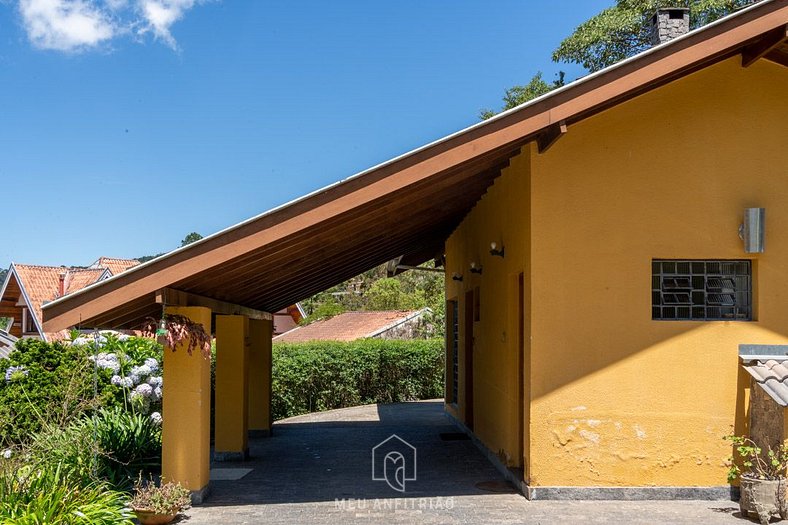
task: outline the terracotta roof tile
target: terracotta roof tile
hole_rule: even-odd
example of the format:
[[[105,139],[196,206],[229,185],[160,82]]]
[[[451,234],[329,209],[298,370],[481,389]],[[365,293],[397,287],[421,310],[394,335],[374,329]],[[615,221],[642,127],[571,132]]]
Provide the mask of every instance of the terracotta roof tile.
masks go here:
[[[66,295],[72,293],[98,281],[105,271],[104,269],[73,269],[66,267],[28,265],[15,263],[13,265],[21,285],[28,297],[37,320],[41,321],[41,308],[44,303],[54,300],[59,296],[61,274],[65,274],[64,286]]]
[[[775,402],[784,407],[788,407],[788,367],[783,362],[770,359],[765,361],[761,360],[756,360],[743,363],[743,366],[756,382]]]
[[[362,312],[346,312],[325,320],[317,321],[305,326],[295,328],[274,338],[274,342],[302,342],[320,340],[343,341],[350,341],[373,336],[383,329],[401,322],[417,311],[366,311]]]
[[[125,259],[105,257],[100,257],[90,268],[105,268],[109,269],[113,276],[123,272],[140,264],[140,261],[133,259]]]

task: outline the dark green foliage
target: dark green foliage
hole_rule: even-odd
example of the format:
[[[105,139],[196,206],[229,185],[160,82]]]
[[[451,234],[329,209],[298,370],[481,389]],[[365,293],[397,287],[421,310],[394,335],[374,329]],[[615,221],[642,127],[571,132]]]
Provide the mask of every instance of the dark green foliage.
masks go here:
[[[381,310],[408,310],[429,307],[433,312],[426,321],[433,328],[432,335],[438,337],[442,335],[444,327],[445,296],[444,289],[444,273],[415,270],[406,271],[392,278],[386,277],[386,266],[383,265],[370,270],[301,302],[308,315],[301,324],[308,324],[313,321],[330,317],[346,311]],[[432,262],[421,265],[426,268],[435,268]]]
[[[127,491],[131,489],[141,474],[159,471],[161,462],[161,427],[146,415],[130,413],[118,407],[110,409],[101,409],[95,414],[76,422],[72,425],[80,432],[94,437],[100,452],[98,456],[97,474],[99,478],[107,481],[114,489]]]
[[[272,408],[274,420],[311,412],[374,403],[385,403],[442,397],[444,386],[444,343],[442,339],[400,341],[395,340],[368,339],[351,342],[321,342],[290,344],[275,344],[273,348],[273,369]]]
[[[4,375],[9,366],[23,366],[27,372],[26,376],[18,380],[7,382],[0,376],[0,445],[24,442],[41,429],[44,421],[63,425],[76,416],[115,397],[113,392],[101,392],[98,398],[94,398],[93,364],[87,359],[87,350],[81,347],[72,347],[58,343],[50,344],[32,339],[19,340],[9,359],[0,359],[0,372]]]
[[[565,72],[559,72],[553,82],[549,84],[543,80],[541,72],[537,72],[527,85],[523,85],[515,86],[506,90],[503,99],[504,104],[500,111],[505,111],[518,106],[545,94],[555,89],[564,85]],[[481,111],[480,116],[480,120],[486,120],[496,115],[498,112],[489,109]]]
[[[579,64],[593,72],[632,56],[650,47],[650,19],[659,7],[690,7],[690,24],[692,28],[700,27],[755,2],[754,0],[617,0],[616,5],[605,10],[578,26],[570,36],[563,40],[551,57],[557,62],[571,62]]]
[[[44,421],[63,427],[73,420],[100,407],[125,407],[127,402],[123,389],[110,383],[113,372],[107,369],[96,369],[88,357],[96,351],[91,345],[74,346],[58,342],[48,343],[33,339],[22,339],[16,343],[16,350],[11,353],[8,359],[0,359],[0,437],[0,446],[28,441],[32,435],[41,430]],[[161,357],[161,348],[153,341],[140,338],[131,338],[122,342],[112,337],[107,337],[107,341],[100,351],[107,353],[117,352],[121,346],[133,362],[141,362],[146,357]],[[12,366],[21,366],[28,372],[23,378],[9,382],[4,381],[5,371]]]
[[[190,232],[181,242],[181,247],[183,247],[202,239],[203,237],[202,235],[196,232]]]

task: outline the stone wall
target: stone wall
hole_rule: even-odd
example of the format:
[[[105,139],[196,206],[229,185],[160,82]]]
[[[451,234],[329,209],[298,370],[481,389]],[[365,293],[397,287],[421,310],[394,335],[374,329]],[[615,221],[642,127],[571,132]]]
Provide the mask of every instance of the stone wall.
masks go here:
[[[779,406],[759,385],[753,378],[751,382],[750,411],[750,438],[765,450],[769,445],[775,450],[785,438],[783,428],[783,407]]]

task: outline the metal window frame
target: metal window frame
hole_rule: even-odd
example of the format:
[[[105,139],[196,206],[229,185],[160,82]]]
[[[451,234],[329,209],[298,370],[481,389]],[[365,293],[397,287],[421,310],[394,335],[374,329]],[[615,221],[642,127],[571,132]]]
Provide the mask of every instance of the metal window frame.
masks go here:
[[[652,259],[652,320],[661,321],[753,321],[753,312],[752,261],[748,259]]]

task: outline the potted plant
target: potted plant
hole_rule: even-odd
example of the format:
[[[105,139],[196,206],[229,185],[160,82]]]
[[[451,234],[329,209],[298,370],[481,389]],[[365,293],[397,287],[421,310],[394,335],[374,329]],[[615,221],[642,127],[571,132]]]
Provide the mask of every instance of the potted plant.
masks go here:
[[[184,488],[178,483],[168,482],[157,486],[153,481],[143,484],[140,479],[135,486],[133,496],[130,505],[141,525],[162,525],[172,522],[180,511],[187,509],[190,504],[190,491]]]
[[[786,471],[788,467],[788,446],[783,443],[775,450],[768,446],[766,451],[750,438],[741,436],[728,436],[741,460],[741,467],[735,461],[733,457],[729,458],[731,466],[728,473],[729,481],[739,479],[741,492],[739,505],[742,517],[747,517],[750,512],[756,513],[762,525],[768,524],[771,516],[779,515],[784,520],[788,515],[788,508],[786,504]]]

